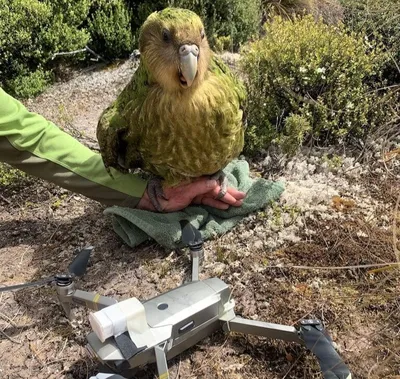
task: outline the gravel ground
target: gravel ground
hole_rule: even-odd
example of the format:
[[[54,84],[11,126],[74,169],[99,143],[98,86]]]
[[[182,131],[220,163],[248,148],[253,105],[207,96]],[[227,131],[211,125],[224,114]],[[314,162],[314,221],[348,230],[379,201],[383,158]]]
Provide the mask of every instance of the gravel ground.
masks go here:
[[[395,249],[400,249],[393,224],[400,180],[400,164],[395,152],[400,140],[391,147],[394,159],[385,161],[379,141],[375,144],[375,157],[364,163],[338,152],[317,150],[300,152],[295,158],[288,160],[272,152],[251,163],[253,174],[285,182],[286,188],[279,202],[248,217],[226,235],[205,244],[205,261],[200,278],[218,276],[231,286],[236,303],[236,312],[248,318],[292,325],[302,318],[317,317],[324,321],[343,356],[351,367],[356,378],[398,378],[400,374],[399,341],[399,281],[396,269],[371,272],[359,265],[380,264],[396,261]],[[12,284],[48,276],[66,268],[76,249],[91,244],[95,249],[87,275],[78,283],[81,288],[122,299],[134,296],[145,299],[180,285],[189,271],[186,252],[168,251],[155,244],[148,243],[133,249],[126,247],[113,232],[110,220],[102,214],[104,207],[92,201],[33,178],[26,178],[0,188],[0,276],[2,284]],[[79,321],[71,325],[63,315],[53,290],[45,288],[0,294],[0,378],[87,378],[96,371],[96,363],[85,353],[85,336],[89,330],[86,309],[77,310]],[[221,331],[169,362],[172,378],[321,378],[315,359],[300,346],[237,334],[224,335]],[[39,97],[25,102],[28,108],[41,114],[92,148],[96,147],[95,130],[99,115],[128,81],[137,66],[134,61],[126,61],[114,66],[79,73],[67,82],[56,84]],[[154,378],[155,368],[150,366],[138,373],[138,378]],[[237,57],[226,55],[225,59],[233,65]]]

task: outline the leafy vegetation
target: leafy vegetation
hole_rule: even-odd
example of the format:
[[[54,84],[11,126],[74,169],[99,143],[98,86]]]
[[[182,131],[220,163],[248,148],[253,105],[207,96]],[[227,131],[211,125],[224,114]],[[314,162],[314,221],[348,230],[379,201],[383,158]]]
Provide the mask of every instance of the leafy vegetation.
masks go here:
[[[311,14],[316,20],[321,19],[328,24],[336,24],[343,20],[344,15],[343,12],[343,7],[339,0],[264,0],[262,8],[264,15],[264,19],[269,19],[271,14],[274,15],[279,15],[285,18],[290,18],[293,16],[301,14]]]
[[[281,145],[288,153],[294,153],[303,142],[308,142],[324,144],[337,142],[350,136],[363,137],[381,121],[385,114],[380,111],[382,105],[377,107],[377,95],[367,84],[373,78],[379,77],[380,68],[385,58],[379,49],[365,42],[363,37],[346,31],[342,26],[328,26],[321,21],[315,22],[312,16],[298,17],[291,21],[276,15],[271,22],[265,25],[265,36],[249,45],[244,52],[241,65],[246,78],[249,99],[248,106],[248,114],[249,126],[246,143],[246,153],[254,153],[274,141]]]
[[[26,174],[25,173],[6,164],[4,164],[0,162],[0,186],[6,186],[17,183],[26,178]]]
[[[388,55],[389,58],[384,68],[384,76],[387,80],[389,84],[400,83],[400,0],[376,0],[372,1],[356,0],[341,0],[344,9],[345,23],[351,30],[364,33],[369,40],[381,43],[382,47]]]
[[[0,85],[13,95],[24,98],[34,96],[42,91],[52,79],[51,69],[57,64],[63,62],[63,57],[56,55],[60,52],[68,52],[84,49],[88,43],[99,49],[99,53],[111,58],[127,57],[132,47],[132,39],[129,14],[123,0],[104,1],[106,0],[0,0]],[[67,55],[68,62],[78,62],[88,57],[84,51],[77,54]]]
[[[116,57],[127,56],[131,53],[134,45],[134,40],[131,28],[131,14],[123,0],[97,0],[92,4],[93,13],[90,15],[88,23],[88,30],[91,36],[91,47],[94,51],[99,52],[108,59],[112,59]]]
[[[204,0],[200,1],[196,0],[160,0],[156,1],[142,0],[128,0],[128,3],[132,10],[132,14],[136,16],[134,20],[134,29],[137,31],[151,12],[161,10],[168,6],[180,7],[189,9],[195,12],[204,20],[206,32],[211,46],[215,47],[218,42],[218,38],[221,37],[229,40],[229,43],[224,45],[231,50],[236,50],[250,38],[258,33],[261,14],[261,0]]]

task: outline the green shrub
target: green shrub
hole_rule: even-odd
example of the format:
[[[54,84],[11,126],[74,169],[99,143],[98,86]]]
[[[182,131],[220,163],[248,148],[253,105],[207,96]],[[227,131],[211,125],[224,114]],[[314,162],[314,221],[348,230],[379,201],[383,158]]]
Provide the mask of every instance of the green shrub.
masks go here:
[[[229,51],[233,49],[233,46],[231,37],[227,36],[217,37],[219,36],[214,36],[214,49],[215,51],[220,53],[224,51]]]
[[[4,164],[0,162],[0,186],[7,186],[18,182],[27,178],[26,174],[18,169],[16,169],[6,164]]]
[[[13,95],[20,96],[33,96],[42,90],[48,81],[50,75],[44,73],[46,66],[56,52],[81,48],[87,43],[89,36],[84,30],[78,30],[77,26],[84,16],[84,12],[87,7],[89,0],[49,0],[45,1],[33,0],[0,0],[0,85]]]
[[[347,34],[343,27],[328,26],[320,21],[316,23],[311,15],[289,21],[278,16],[265,26],[266,35],[261,39],[246,46],[241,63],[241,68],[245,76],[248,95],[248,126],[245,151],[250,155],[274,141],[283,146],[287,152],[294,152],[304,140],[317,144],[335,143],[347,137],[362,137],[379,123],[385,112],[382,106],[374,107],[378,102],[377,94],[369,91],[366,83],[373,75],[377,75],[382,59],[380,52],[367,46],[362,36]]]
[[[23,73],[24,72],[20,72],[18,76],[14,79],[12,79],[7,82],[8,86],[12,88],[14,93],[17,97],[24,98],[28,98],[34,96],[39,93],[43,91],[51,81],[51,75],[49,72],[45,72],[42,68],[38,68],[36,71]]]
[[[215,47],[218,37],[229,37],[232,43],[232,48],[236,50],[250,38],[258,33],[261,14],[261,0],[204,0],[200,1],[196,0],[160,0],[156,1],[144,0],[127,0],[134,16],[133,27],[137,31],[151,12],[161,10],[168,6],[179,7],[189,9],[198,14],[202,19],[205,25],[206,32],[211,46]]]
[[[357,32],[362,32],[367,35],[370,40],[381,42],[388,54],[389,58],[384,70],[384,77],[388,80],[388,84],[400,83],[400,0],[375,0],[371,1],[359,0],[341,0],[344,10],[345,17],[344,21],[347,27]]]
[[[270,14],[280,15],[284,18],[290,18],[294,15],[300,15],[309,14],[314,16],[315,20],[321,19],[328,24],[336,24],[343,20],[343,8],[341,5],[340,0],[263,0],[262,5],[265,20],[269,18]]]
[[[41,39],[40,41],[41,30],[46,27],[51,16],[51,10],[46,4],[33,0],[0,0],[0,84],[7,89],[12,90],[13,81],[17,76],[21,74],[26,76],[33,68],[38,66],[43,59],[45,53],[41,47]]]
[[[18,97],[30,97],[39,94],[53,78],[52,69],[58,65],[67,63],[71,65],[88,58],[88,54],[83,52],[76,54],[56,55],[60,52],[70,52],[83,49],[87,44],[99,54],[111,59],[128,55],[132,50],[133,45],[129,14],[123,0],[0,0],[0,85],[9,93]]]
[[[88,22],[88,27],[91,37],[91,48],[95,51],[102,54],[107,58],[113,58],[126,57],[132,52],[134,40],[133,39],[131,21],[131,15],[123,0],[98,0],[93,3],[93,11]]]
[[[68,52],[83,48],[88,42],[90,38],[88,31],[81,27],[86,20],[89,12],[90,6],[93,0],[45,0],[51,11],[51,19],[46,29],[42,31],[41,37],[42,39],[42,46],[47,54],[47,60],[51,59],[54,53],[61,52]],[[69,62],[84,59],[85,55],[82,54],[78,55],[68,55],[66,58]],[[64,58],[57,57],[57,62]]]

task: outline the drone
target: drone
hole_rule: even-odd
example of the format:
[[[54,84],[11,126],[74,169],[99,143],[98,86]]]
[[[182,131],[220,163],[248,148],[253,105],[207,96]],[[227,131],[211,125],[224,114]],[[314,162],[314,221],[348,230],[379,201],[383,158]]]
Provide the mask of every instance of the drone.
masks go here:
[[[68,319],[73,320],[74,316],[72,307],[76,305],[90,308],[89,320],[92,330],[87,336],[87,351],[99,364],[100,373],[89,379],[122,379],[133,378],[136,372],[147,365],[155,362],[159,379],[169,379],[168,361],[195,345],[218,330],[247,334],[301,344],[317,357],[324,379],[352,379],[351,372],[338,353],[331,338],[319,319],[303,319],[295,326],[291,326],[246,319],[234,314],[235,302],[228,284],[216,277],[199,280],[199,272],[204,259],[202,235],[188,220],[181,220],[182,243],[189,248],[191,259],[191,276],[190,281],[146,301],[140,301],[136,298],[130,298],[120,301],[114,298],[77,289],[75,283],[76,278],[82,277],[86,272],[93,246],[86,247],[79,252],[68,268],[68,272],[34,282],[0,288],[0,292],[16,290],[21,288],[51,284],[55,286],[59,301]]]

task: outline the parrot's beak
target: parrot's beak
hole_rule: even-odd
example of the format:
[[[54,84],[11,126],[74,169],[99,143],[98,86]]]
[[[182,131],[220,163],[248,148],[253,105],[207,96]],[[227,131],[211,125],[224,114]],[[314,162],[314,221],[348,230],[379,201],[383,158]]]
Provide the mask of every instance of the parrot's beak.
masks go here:
[[[199,47],[196,45],[191,45],[185,44],[187,45],[182,45],[179,49],[180,68],[179,77],[182,87],[186,88],[191,86],[196,76],[197,72],[198,61],[199,51]]]

